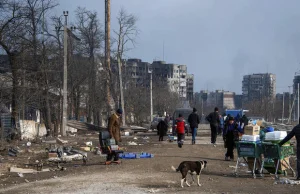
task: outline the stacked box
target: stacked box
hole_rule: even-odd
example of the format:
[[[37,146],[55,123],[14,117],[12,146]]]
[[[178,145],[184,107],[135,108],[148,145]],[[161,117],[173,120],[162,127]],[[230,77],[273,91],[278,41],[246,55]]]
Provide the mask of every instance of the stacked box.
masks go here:
[[[244,134],[247,135],[259,135],[260,131],[260,126],[256,125],[248,125],[246,126],[245,126],[244,130]]]

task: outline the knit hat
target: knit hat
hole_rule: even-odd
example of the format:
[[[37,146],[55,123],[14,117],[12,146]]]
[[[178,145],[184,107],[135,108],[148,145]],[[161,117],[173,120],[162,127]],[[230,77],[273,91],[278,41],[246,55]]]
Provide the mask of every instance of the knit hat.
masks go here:
[[[118,109],[116,112],[119,114],[122,114],[123,112],[123,110],[122,109]]]
[[[197,112],[197,109],[195,108],[193,108],[193,112]]]

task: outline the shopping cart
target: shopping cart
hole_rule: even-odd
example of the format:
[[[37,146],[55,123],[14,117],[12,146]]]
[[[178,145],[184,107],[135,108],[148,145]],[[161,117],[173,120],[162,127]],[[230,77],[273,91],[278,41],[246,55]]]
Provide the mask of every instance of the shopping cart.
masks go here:
[[[282,159],[287,165],[289,170],[290,169],[293,173],[294,178],[296,175],[296,174],[294,170],[290,165],[290,164],[285,158],[289,157],[292,155],[294,155],[294,151],[292,146],[279,146],[279,144],[276,144],[268,142],[263,142],[262,146],[263,150],[264,157],[268,159],[278,160],[277,161],[275,168],[275,178],[278,179],[278,171],[279,165]]]
[[[240,161],[240,158],[243,158],[245,162],[249,165],[248,160],[245,158],[254,158],[254,161],[252,171],[253,178],[256,178],[255,169],[256,171],[256,164],[258,161],[261,165],[261,167],[259,171],[259,174],[262,178],[263,174],[262,175],[263,167],[263,162],[261,159],[262,151],[262,147],[261,143],[251,142],[237,142],[236,144],[238,156],[237,161],[235,168],[235,175],[238,176],[238,169]]]

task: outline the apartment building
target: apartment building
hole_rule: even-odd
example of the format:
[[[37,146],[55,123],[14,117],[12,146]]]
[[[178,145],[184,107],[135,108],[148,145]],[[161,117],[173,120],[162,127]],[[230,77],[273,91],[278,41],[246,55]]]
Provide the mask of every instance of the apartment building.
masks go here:
[[[243,97],[243,101],[246,102],[254,100],[259,100],[264,98],[275,99],[276,93],[276,77],[274,74],[268,73],[260,73],[258,74],[246,75],[243,77],[242,86]]]

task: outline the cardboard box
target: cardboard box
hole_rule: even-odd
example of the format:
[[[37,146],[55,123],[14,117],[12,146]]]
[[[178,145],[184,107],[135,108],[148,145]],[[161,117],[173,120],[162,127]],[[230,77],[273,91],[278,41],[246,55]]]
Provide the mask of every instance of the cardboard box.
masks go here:
[[[284,159],[280,160],[280,164],[279,165],[278,170],[283,171],[289,169],[289,158],[291,157],[287,157],[283,160]],[[274,163],[275,168],[277,164],[277,160],[275,158]]]
[[[248,125],[246,126],[245,126],[244,130],[244,134],[247,135],[259,135],[260,131],[260,126],[256,125]]]
[[[50,158],[54,158],[58,157],[57,153],[48,153],[48,157]]]

